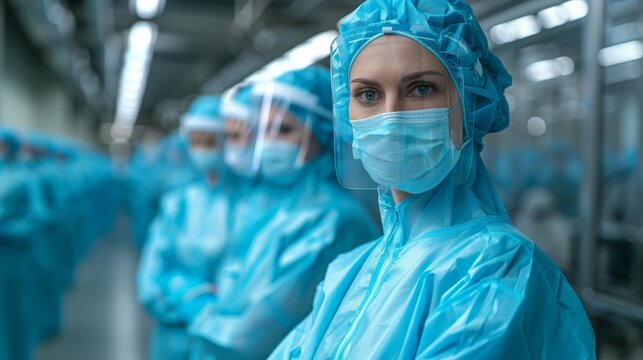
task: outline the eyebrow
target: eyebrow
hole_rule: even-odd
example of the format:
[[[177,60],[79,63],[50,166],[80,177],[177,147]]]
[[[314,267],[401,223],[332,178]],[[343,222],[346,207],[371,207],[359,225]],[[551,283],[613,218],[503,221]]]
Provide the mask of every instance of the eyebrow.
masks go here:
[[[401,78],[402,82],[408,82],[412,80],[420,78],[426,75],[432,75],[437,76],[444,77],[445,75],[439,72],[431,70],[422,71],[406,75]],[[362,83],[366,85],[378,85],[378,82],[375,80],[361,78],[351,80],[351,83],[356,82]]]
[[[402,81],[407,82],[421,77],[427,75],[432,75],[444,77],[444,74],[441,73],[436,71],[430,70],[426,70],[428,71],[422,71],[406,75],[402,77]]]
[[[358,78],[356,79],[351,80],[351,83],[357,82],[362,83],[366,85],[371,85],[371,86],[379,84],[377,83],[379,82],[372,80],[360,78]]]

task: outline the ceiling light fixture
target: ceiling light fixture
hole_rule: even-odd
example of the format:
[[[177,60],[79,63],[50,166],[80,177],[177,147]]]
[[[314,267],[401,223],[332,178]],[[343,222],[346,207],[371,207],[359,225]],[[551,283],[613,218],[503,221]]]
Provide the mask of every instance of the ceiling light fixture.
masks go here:
[[[133,0],[134,2],[133,6],[135,14],[139,17],[148,20],[158,16],[163,12],[165,5],[165,0]]]
[[[119,89],[116,107],[116,113],[114,123],[112,127],[112,137],[120,141],[128,141],[132,134],[133,127],[138,117],[143,97],[145,92],[148,75],[154,47],[156,41],[157,29],[155,25],[149,22],[139,21],[132,26],[128,34],[127,50],[124,56],[124,64],[121,72]]]

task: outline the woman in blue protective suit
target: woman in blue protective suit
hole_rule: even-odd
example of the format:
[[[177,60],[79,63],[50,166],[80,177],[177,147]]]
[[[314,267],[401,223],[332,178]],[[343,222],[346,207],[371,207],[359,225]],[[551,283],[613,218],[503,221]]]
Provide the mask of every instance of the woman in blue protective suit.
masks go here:
[[[251,90],[254,117],[249,124],[236,127],[248,141],[229,140],[229,160],[248,158],[249,173],[256,173],[250,180],[252,193],[239,200],[240,205],[235,213],[248,215],[234,217],[240,223],[235,238],[235,256],[228,257],[222,268],[218,302],[204,308],[191,324],[190,331],[196,341],[192,359],[260,359],[266,357],[286,334],[310,312],[315,288],[324,275],[327,266],[337,255],[376,237],[375,226],[365,210],[335,180],[332,158],[332,128],[330,78],[328,70],[312,67],[287,73],[266,84],[254,84]],[[253,208],[268,215],[250,215]]]
[[[211,96],[201,96],[192,104],[181,124],[189,143],[189,155],[195,168],[202,174],[200,179],[171,191],[163,197],[159,214],[153,222],[138,272],[138,292],[139,300],[158,322],[152,337],[150,357],[155,360],[164,359],[184,359],[190,350],[187,326],[204,305],[216,301],[216,290],[215,277],[228,240],[232,221],[229,210],[233,207],[234,193],[231,178],[223,163],[223,146],[225,123],[219,112],[220,98]]]
[[[367,188],[370,181],[380,185],[378,190],[384,237],[341,256],[330,265],[324,281],[318,287],[312,312],[273,352],[271,359],[299,358],[304,359],[595,359],[595,335],[582,305],[562,273],[545,254],[511,224],[479,155],[484,134],[503,130],[509,122],[508,107],[502,91],[512,82],[499,59],[489,51],[485,36],[464,0],[368,0],[343,20],[331,54],[333,81],[337,171],[341,182],[348,187]],[[368,177],[359,176],[362,170]]]

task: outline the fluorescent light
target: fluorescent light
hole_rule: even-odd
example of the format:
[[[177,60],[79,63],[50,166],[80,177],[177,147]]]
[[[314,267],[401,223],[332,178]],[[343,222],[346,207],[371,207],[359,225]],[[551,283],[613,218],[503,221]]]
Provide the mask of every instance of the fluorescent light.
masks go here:
[[[156,29],[152,23],[144,21],[139,21],[132,26],[129,32],[128,37],[129,51],[136,51],[140,49],[148,48],[151,44],[155,36]]]
[[[137,15],[141,18],[146,19],[151,19],[159,15],[163,11],[165,4],[165,0],[135,0],[135,11]]]
[[[589,7],[586,0],[571,0],[558,5],[544,9],[538,12],[537,16],[532,15],[528,15],[503,23],[493,26],[490,30],[490,35],[491,39],[495,44],[502,45],[538,34],[543,29],[549,29],[586,17],[589,11]]]
[[[123,93],[135,93],[137,94],[143,89],[145,77],[138,77],[139,81],[135,80],[137,79],[125,77],[121,79],[121,83],[120,90]]]
[[[568,1],[564,3],[560,6],[567,10],[569,17],[569,21],[572,21],[580,19],[584,17],[588,14],[589,10],[589,6],[585,0],[571,0],[573,1]]]
[[[569,22],[583,18],[589,13],[589,6],[585,0],[571,0],[560,5],[551,7],[543,10],[538,13],[538,18],[545,29],[550,29],[559,26]]]
[[[330,49],[332,42],[338,34],[334,29],[317,34],[290,50],[280,57],[267,64],[243,80],[242,82],[264,81],[273,79],[286,72],[299,69],[305,68],[330,55]]]
[[[558,6],[554,6],[543,10],[538,13],[538,17],[540,21],[544,28],[549,29],[565,24],[568,20],[568,14],[563,8]]]
[[[157,34],[157,29],[152,23],[140,21],[131,26],[128,36],[128,43],[126,52],[124,56],[124,63],[121,72],[119,90],[116,109],[116,115],[112,131],[112,135],[116,138],[127,140],[131,134],[131,129],[136,121],[139,113],[146,86],[149,69]]]
[[[525,69],[525,74],[528,80],[535,82],[540,82],[572,74],[575,70],[574,61],[570,58],[565,56],[558,58],[540,61],[528,65]]]
[[[541,26],[534,15],[528,15],[508,22],[496,25],[491,28],[490,33],[492,40],[497,44],[504,44],[535,35],[541,31]]]
[[[637,60],[643,58],[643,43],[639,40],[636,40],[619,44],[601,49],[598,55],[599,62],[602,66],[607,67],[628,62]]]
[[[139,109],[137,105],[133,107],[120,107],[117,111],[117,117],[122,118],[135,119]]]

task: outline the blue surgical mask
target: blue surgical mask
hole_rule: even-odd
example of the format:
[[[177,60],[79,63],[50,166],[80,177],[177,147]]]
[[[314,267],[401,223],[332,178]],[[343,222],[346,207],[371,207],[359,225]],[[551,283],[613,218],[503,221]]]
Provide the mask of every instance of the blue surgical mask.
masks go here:
[[[250,148],[245,146],[241,146],[226,144],[224,152],[224,158],[225,164],[237,174],[241,176],[248,177],[252,176],[254,173],[252,165],[252,152]]]
[[[283,185],[292,183],[298,176],[302,168],[301,164],[297,163],[300,151],[300,147],[296,145],[278,141],[266,140],[263,146],[260,167],[260,174],[269,180]]]
[[[189,154],[192,163],[195,168],[200,171],[205,172],[216,172],[220,171],[223,167],[223,161],[221,151],[220,149],[190,149]]]
[[[449,133],[449,108],[438,108],[412,111],[385,113],[361,120],[352,121],[353,133],[353,154],[356,159],[361,159],[363,166],[374,181],[381,185],[414,194],[422,193],[434,188],[443,181],[458,161],[460,153],[454,146]]]

